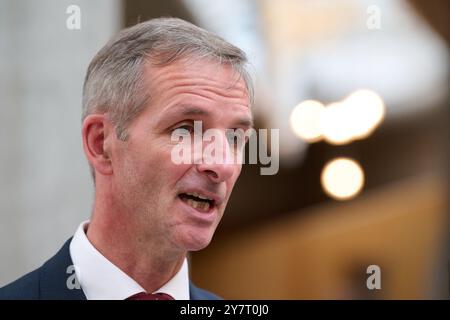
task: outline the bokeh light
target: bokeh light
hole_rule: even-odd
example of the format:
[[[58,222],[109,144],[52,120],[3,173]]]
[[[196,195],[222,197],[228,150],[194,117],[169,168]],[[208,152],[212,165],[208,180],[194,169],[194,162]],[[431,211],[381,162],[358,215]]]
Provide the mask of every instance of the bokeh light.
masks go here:
[[[353,136],[353,132],[351,123],[352,119],[349,115],[343,103],[339,102],[340,103],[333,103],[327,106],[324,111],[320,122],[320,126],[322,134],[324,138],[327,142],[332,144],[339,145],[346,144],[352,141]]]
[[[370,135],[384,119],[385,111],[384,103],[381,97],[373,91],[364,89],[356,91],[343,101],[345,111],[350,119],[348,122],[349,130],[352,131],[352,139],[363,139]]]
[[[322,135],[321,131],[320,124],[321,119],[324,108],[323,104],[317,101],[313,100],[306,100],[297,105],[293,110],[290,117],[290,121],[291,127],[295,134],[302,139],[308,142],[316,142],[320,140]]]
[[[302,139],[310,143],[320,141],[322,138],[330,144],[339,145],[347,144],[355,140],[367,138],[380,124],[383,120],[385,115],[385,106],[383,100],[378,94],[371,90],[366,89],[362,89],[354,92],[345,99],[341,101],[331,103],[325,107],[321,102],[313,100],[306,100],[298,104],[291,113],[290,120],[291,127],[295,134]]]
[[[355,160],[348,158],[336,158],[327,163],[324,168],[321,175],[321,183],[324,190],[329,196],[337,200],[348,200],[355,197],[361,190],[364,184],[364,173],[360,165]]]

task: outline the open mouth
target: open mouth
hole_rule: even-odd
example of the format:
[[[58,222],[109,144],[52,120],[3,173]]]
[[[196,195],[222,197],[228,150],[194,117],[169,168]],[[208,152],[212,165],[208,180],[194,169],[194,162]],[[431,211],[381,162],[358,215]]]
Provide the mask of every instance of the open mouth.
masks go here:
[[[179,194],[179,198],[188,205],[197,210],[205,213],[209,212],[214,208],[215,202],[214,200],[207,197],[198,193],[194,192],[195,193],[183,193]]]

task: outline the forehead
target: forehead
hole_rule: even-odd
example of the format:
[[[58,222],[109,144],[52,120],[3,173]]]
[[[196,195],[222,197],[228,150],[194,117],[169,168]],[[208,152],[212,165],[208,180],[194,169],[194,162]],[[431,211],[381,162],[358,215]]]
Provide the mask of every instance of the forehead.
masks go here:
[[[213,118],[218,120],[248,123],[252,126],[252,116],[249,104],[249,96],[245,82],[231,66],[205,60],[189,61],[183,60],[164,66],[145,65],[145,71],[146,87],[150,95],[150,103],[147,111],[152,113],[154,120],[158,121],[165,117],[174,117],[183,113],[190,112],[194,115]]]
[[[207,60],[195,60],[191,61],[184,59],[162,67],[146,64],[144,74],[149,89],[152,100],[166,100],[174,98],[178,94],[193,94],[206,99],[222,100],[227,103],[233,103],[249,108],[249,96],[245,82],[237,71],[233,69],[231,65],[227,64],[221,64]]]

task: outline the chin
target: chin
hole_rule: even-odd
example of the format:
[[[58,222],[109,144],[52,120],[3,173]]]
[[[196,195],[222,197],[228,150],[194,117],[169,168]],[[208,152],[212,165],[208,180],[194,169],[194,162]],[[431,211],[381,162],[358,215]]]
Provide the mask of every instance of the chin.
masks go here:
[[[187,251],[198,251],[203,249],[207,247],[210,243],[214,232],[210,230],[184,230],[186,231],[178,235],[177,240],[178,245],[183,248]]]

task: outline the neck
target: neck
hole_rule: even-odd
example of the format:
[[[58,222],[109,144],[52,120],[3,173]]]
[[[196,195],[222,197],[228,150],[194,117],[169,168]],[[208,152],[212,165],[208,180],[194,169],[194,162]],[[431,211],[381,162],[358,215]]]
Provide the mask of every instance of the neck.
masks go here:
[[[93,216],[87,231],[87,237],[93,246],[110,261],[132,278],[138,283],[149,293],[153,292],[161,287],[173,277],[180,269],[186,256],[186,252],[163,247],[164,240],[155,237],[148,237],[149,230],[142,230],[142,223],[137,222],[135,215],[122,208],[121,210],[116,206],[112,205],[111,196],[104,199],[96,194]]]

